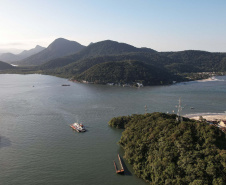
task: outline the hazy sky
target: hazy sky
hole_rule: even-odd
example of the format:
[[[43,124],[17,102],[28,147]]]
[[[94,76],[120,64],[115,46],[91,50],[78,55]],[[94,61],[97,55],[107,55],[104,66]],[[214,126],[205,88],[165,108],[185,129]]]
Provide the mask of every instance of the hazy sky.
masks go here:
[[[148,47],[160,51],[176,51],[189,49],[222,52],[226,52],[226,0],[0,0],[0,49],[10,48],[27,49],[33,48],[38,44],[46,47],[55,39],[61,37],[78,42],[87,46],[90,42],[96,42],[109,39],[130,44],[139,47]]]

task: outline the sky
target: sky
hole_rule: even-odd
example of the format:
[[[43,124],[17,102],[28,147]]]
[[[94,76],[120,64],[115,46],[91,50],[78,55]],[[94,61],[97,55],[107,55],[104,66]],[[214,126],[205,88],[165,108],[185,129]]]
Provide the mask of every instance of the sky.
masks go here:
[[[46,47],[57,38],[63,38],[76,41],[85,46],[92,42],[97,42],[105,40],[112,40],[129,44],[138,47],[146,47],[161,51],[203,50],[213,52],[226,52],[226,0],[0,0],[0,51],[16,49],[25,50],[33,48],[38,45]]]

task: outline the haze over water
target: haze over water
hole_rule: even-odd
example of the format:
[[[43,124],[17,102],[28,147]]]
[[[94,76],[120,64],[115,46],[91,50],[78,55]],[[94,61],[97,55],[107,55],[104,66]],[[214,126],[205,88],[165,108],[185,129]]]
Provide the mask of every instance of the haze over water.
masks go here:
[[[182,114],[219,113],[226,111],[225,103],[226,95],[226,77],[217,77],[217,81],[182,83],[170,86],[164,86],[146,87],[138,89],[136,88],[83,84],[69,82],[65,79],[50,76],[40,75],[5,75],[0,75],[0,164],[1,168],[0,179],[0,184],[8,185],[15,184],[20,185],[33,184],[31,185],[45,184],[64,185],[62,184],[91,185],[108,185],[123,184],[127,185],[147,184],[143,180],[139,179],[134,175],[130,165],[125,162],[128,169],[131,173],[124,176],[116,175],[113,164],[113,160],[117,160],[117,152],[123,156],[123,151],[117,143],[123,130],[113,129],[107,123],[112,117],[146,112],[144,106],[147,105],[149,112],[169,112],[176,111],[179,97],[181,97],[183,109]],[[73,132],[69,125],[77,120],[86,126],[88,132],[82,133]],[[71,86],[62,87],[61,84],[70,84]]]

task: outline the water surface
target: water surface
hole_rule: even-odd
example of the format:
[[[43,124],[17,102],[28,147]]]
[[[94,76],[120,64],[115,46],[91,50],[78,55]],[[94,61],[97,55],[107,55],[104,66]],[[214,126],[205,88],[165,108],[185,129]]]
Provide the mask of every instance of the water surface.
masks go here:
[[[122,130],[114,129],[108,126],[107,122],[113,117],[123,115],[128,115],[145,112],[145,104],[148,108],[148,112],[172,112],[177,110],[178,99],[182,98],[183,114],[218,113],[224,113],[226,96],[226,77],[217,77],[218,80],[207,82],[196,82],[182,83],[170,86],[157,86],[153,87],[135,88],[73,83],[61,78],[43,75],[5,75],[0,75],[0,164],[1,168],[0,179],[0,184],[9,185],[13,184],[22,185],[31,184],[35,185],[41,184],[66,185],[70,184],[85,185],[109,185],[122,184],[127,185],[147,184],[143,180],[139,179],[134,175],[130,165],[125,162],[128,169],[132,173],[124,176],[116,175],[113,164],[113,160],[117,160],[117,152],[123,156],[123,151],[117,143],[120,138]],[[88,131],[84,133],[73,132],[69,125],[77,120],[85,125]],[[69,84],[72,86],[60,86],[63,84]]]

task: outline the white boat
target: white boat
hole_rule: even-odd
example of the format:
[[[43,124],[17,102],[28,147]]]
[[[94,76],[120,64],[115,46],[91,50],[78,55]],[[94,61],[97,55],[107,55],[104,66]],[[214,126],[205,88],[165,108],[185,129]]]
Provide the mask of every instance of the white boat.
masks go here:
[[[77,131],[78,132],[85,132],[86,130],[83,124],[79,123],[81,124],[77,123],[74,123],[69,126],[72,128],[72,129]]]

